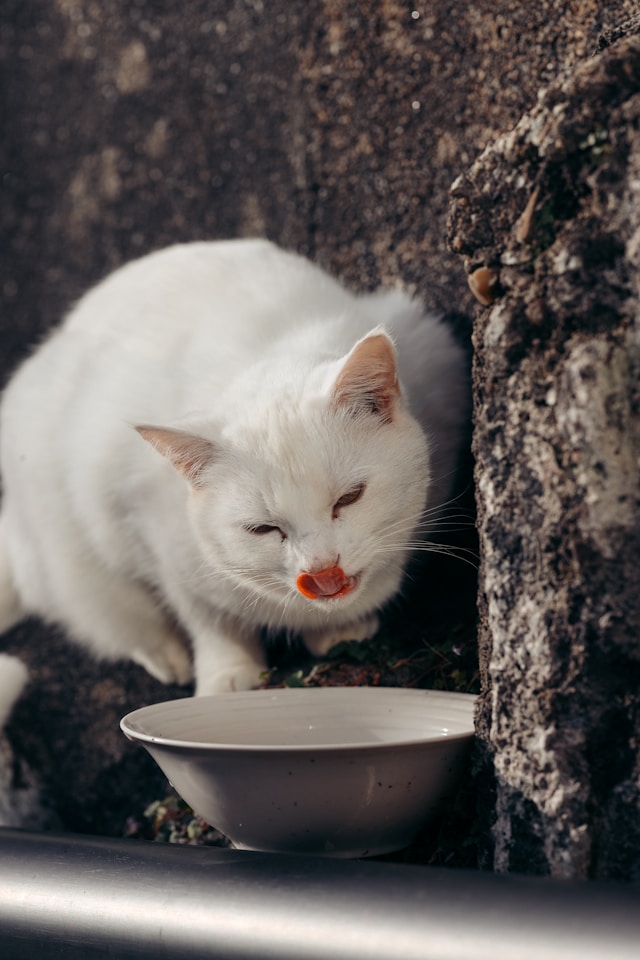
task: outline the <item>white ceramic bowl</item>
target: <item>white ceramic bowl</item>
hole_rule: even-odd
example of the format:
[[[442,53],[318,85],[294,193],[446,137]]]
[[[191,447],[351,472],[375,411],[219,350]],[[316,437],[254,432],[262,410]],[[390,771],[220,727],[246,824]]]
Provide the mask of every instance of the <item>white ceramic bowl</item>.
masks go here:
[[[336,687],[250,691],[176,700],[143,707],[125,716],[120,725],[126,736],[143,744],[187,803],[210,824],[226,835],[237,848],[277,852],[300,852],[347,857],[374,855],[404,848],[451,794],[464,770],[473,734],[473,695],[396,688]]]

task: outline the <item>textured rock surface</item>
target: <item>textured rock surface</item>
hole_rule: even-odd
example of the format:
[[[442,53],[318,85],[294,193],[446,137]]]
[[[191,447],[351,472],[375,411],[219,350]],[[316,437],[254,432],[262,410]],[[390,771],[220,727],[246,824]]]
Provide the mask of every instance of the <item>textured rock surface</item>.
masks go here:
[[[600,35],[637,10],[633,0],[586,0],[568,5],[557,0],[457,3],[441,0],[427,2],[306,0],[189,0],[181,5],[160,0],[29,0],[3,0],[0,16],[0,55],[6,116],[0,150],[3,185],[0,201],[4,245],[0,283],[0,378],[4,379],[22,356],[90,284],[121,262],[170,242],[208,237],[262,234],[310,255],[359,288],[401,280],[436,307],[465,308],[471,304],[461,262],[444,244],[449,185],[487,145],[533,106],[538,88],[594,50]],[[116,722],[125,709],[177,692],[159,686],[134,667],[95,665],[36,622],[17,628],[3,644],[28,658],[34,680],[12,727],[26,761],[43,770],[64,823],[76,829],[117,831],[141,781],[150,799],[156,796],[152,763],[122,740]]]
[[[553,85],[514,130],[494,143],[453,187],[451,245],[464,254],[469,274],[488,268],[495,276],[494,302],[478,316],[475,331],[475,448],[479,526],[482,548],[480,649],[486,685],[480,720],[488,771],[495,769],[496,800],[493,865],[500,870],[534,870],[561,876],[640,877],[640,772],[638,750],[640,727],[640,596],[638,572],[640,549],[640,306],[638,284],[640,249],[640,39],[632,36],[578,67],[566,82]]]

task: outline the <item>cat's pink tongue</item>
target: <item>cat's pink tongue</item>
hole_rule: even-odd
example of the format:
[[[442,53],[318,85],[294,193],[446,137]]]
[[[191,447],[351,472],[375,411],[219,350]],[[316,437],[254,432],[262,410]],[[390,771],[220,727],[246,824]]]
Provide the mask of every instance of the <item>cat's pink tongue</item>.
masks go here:
[[[301,572],[296,581],[296,585],[300,593],[307,598],[313,600],[320,598],[335,597],[340,597],[350,592],[355,584],[354,580],[346,575],[340,566],[337,566],[313,573]]]

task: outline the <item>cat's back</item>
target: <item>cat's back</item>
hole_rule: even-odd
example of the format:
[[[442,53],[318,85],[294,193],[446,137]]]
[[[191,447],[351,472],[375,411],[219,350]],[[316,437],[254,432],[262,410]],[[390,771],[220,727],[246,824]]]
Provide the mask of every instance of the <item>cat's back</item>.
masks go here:
[[[126,263],[88,291],[42,345],[23,363],[10,382],[2,401],[6,420],[8,405],[30,413],[47,429],[47,415],[41,404],[43,384],[47,384],[49,409],[59,415],[61,409],[100,392],[133,416],[179,415],[199,398],[189,394],[201,382],[215,392],[296,333],[310,319],[344,311],[354,299],[332,278],[304,258],[259,238],[177,244]],[[160,396],[159,384],[168,410],[147,409],[150,395]]]
[[[158,342],[164,338],[177,343],[184,336],[201,337],[206,333],[217,335],[221,346],[230,341],[240,340],[259,349],[261,341],[267,342],[315,311],[319,314],[343,307],[349,296],[338,283],[303,257],[283,250],[265,239],[237,239],[221,241],[205,241],[174,245],[128,263],[114,272],[87,293],[68,317],[65,327],[69,331],[90,333],[111,338],[117,335],[128,340],[149,334]]]
[[[289,349],[309,323],[349,312],[355,299],[325,272],[297,254],[286,252],[266,240],[240,239],[174,245],[125,264],[88,291],[49,338],[17,370],[4,393],[0,414],[0,446],[9,451],[28,442],[43,455],[64,422],[71,451],[87,448],[93,434],[100,434],[105,448],[107,435],[132,442],[123,425],[139,422],[173,422],[196,411],[226,408],[223,396],[235,389],[243,398],[253,382],[251,371],[273,359],[274,366],[284,358],[295,367],[294,351]]]

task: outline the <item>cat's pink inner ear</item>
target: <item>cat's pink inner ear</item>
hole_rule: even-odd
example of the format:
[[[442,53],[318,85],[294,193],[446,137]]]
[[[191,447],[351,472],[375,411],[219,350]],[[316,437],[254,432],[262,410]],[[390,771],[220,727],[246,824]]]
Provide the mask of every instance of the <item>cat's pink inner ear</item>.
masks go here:
[[[160,453],[167,458],[180,473],[194,486],[201,486],[203,472],[215,458],[215,445],[206,439],[175,429],[143,425],[139,425],[134,429]]]
[[[393,407],[399,396],[396,353],[391,340],[383,333],[374,333],[359,342],[348,355],[333,388],[333,399],[339,404],[359,409],[366,408],[388,422],[392,419]]]

